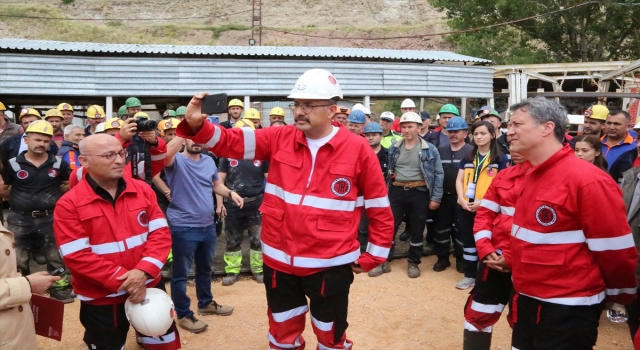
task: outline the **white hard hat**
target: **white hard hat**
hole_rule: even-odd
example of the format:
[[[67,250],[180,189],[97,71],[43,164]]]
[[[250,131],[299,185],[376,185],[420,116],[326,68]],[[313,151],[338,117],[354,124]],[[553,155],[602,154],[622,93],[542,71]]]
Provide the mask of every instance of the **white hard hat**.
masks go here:
[[[402,101],[401,108],[416,108],[416,106],[414,102],[410,99],[406,99]]]
[[[422,125],[423,123],[422,119],[421,119],[420,115],[414,112],[407,112],[402,115],[399,123],[401,124],[405,122],[414,122]]]
[[[297,81],[288,98],[295,99],[303,99],[322,100],[331,99],[337,97],[341,99],[343,98],[343,94],[340,85],[335,78],[329,71],[322,69],[312,69],[305,72]]]
[[[171,299],[167,293],[157,288],[147,288],[145,299],[139,303],[131,303],[128,299],[125,303],[125,310],[126,316],[132,326],[140,333],[148,336],[155,337],[165,334],[172,324],[174,319],[174,305]]]
[[[389,111],[384,111],[380,116],[380,120],[385,120],[393,122],[395,118],[394,114],[393,113]]]
[[[359,110],[363,112],[367,115],[369,115],[371,114],[370,110],[366,108],[363,104],[358,103],[353,106],[352,111],[355,110]]]
[[[96,134],[100,133],[104,133],[105,131],[105,127],[106,123],[104,122],[97,124],[95,128],[95,132]]]

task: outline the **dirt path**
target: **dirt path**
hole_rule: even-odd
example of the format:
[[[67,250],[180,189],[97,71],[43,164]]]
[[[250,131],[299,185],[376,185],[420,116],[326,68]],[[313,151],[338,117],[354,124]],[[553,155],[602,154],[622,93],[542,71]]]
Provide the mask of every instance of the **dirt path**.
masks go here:
[[[378,350],[423,349],[437,350],[460,349],[462,342],[463,308],[468,292],[456,290],[453,285],[462,277],[452,267],[438,274],[431,269],[436,257],[425,257],[421,265],[422,275],[419,279],[409,279],[406,275],[406,261],[398,260],[392,262],[392,273],[376,278],[370,278],[364,274],[356,276],[351,292],[348,337],[355,343],[355,349]],[[180,334],[183,342],[183,349],[223,349],[228,350],[267,349],[266,333],[268,328],[264,287],[248,279],[240,281],[231,287],[223,287],[218,281],[212,285],[216,302],[235,306],[234,314],[228,317],[206,316],[201,318],[209,324],[209,329],[200,334],[192,334],[182,330]],[[86,349],[82,341],[83,329],[78,320],[79,305],[78,301],[66,306],[62,343],[39,337],[39,349],[62,349],[67,350]],[[613,324],[603,315],[600,326],[599,339],[596,350],[620,349],[633,349],[626,324]],[[494,330],[493,349],[510,349],[510,330],[504,315]],[[307,342],[307,349],[315,349],[316,343],[308,317],[304,336]],[[139,350],[131,330],[125,350]],[[192,299],[192,308],[196,307],[194,299],[195,287],[189,287],[188,292]]]

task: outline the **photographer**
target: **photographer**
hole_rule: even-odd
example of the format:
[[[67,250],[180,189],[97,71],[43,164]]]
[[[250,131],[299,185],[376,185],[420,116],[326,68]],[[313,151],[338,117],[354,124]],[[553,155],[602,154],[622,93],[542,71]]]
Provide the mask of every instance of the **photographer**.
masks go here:
[[[129,154],[124,174],[125,179],[133,177],[132,160],[136,160],[135,174],[135,178],[151,183],[153,176],[157,175],[164,168],[166,160],[166,144],[162,138],[156,136],[155,131],[157,127],[157,122],[150,120],[147,114],[143,112],[137,112],[135,116],[124,121],[119,134],[114,136],[121,141],[122,147],[126,149]],[[82,167],[72,171],[69,181],[70,187],[73,188],[85,176]],[[138,150],[135,158],[133,153],[134,148]],[[150,163],[151,167],[144,166]],[[153,129],[149,130],[152,125]]]

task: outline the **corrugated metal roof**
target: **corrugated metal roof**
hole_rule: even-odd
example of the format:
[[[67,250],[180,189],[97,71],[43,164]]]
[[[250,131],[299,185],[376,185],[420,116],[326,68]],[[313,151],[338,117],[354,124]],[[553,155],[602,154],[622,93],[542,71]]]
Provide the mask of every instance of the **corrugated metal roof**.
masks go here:
[[[490,60],[467,56],[445,51],[373,49],[326,47],[289,47],[267,46],[217,46],[195,45],[152,45],[118,44],[33,40],[4,38],[0,40],[0,49],[9,50],[23,50],[88,53],[108,53],[161,55],[193,55],[223,57],[228,56],[253,56],[294,57],[307,58],[312,57],[338,59],[355,58],[353,59],[400,61],[437,61],[460,62],[490,63]]]

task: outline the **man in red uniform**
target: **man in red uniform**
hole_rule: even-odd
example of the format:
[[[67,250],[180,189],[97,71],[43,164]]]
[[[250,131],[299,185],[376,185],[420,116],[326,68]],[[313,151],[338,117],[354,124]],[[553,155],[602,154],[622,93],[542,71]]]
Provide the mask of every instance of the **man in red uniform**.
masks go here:
[[[529,165],[519,165],[525,161],[518,153],[511,153],[513,162],[518,165],[503,170],[495,177],[482,200],[476,215],[473,229],[478,255],[481,259],[474,288],[468,298],[464,312],[465,316],[463,350],[490,350],[493,326],[498,321],[505,306],[508,302],[513,290],[510,271],[501,268],[493,269],[483,261],[489,260],[493,261],[504,260],[506,256],[510,256],[509,251],[513,215],[515,211],[514,207],[518,199],[518,187]]]
[[[124,309],[124,304],[127,298],[135,304],[145,300],[147,286],[164,289],[159,273],[171,249],[171,237],[166,220],[157,204],[153,190],[141,181],[130,179],[123,179],[125,152],[119,140],[109,135],[101,134],[87,137],[80,143],[81,161],[86,173],[85,178],[58,201],[54,213],[54,231],[58,248],[65,263],[73,276],[73,288],[81,302],[80,320],[85,329],[84,341],[90,349],[122,349],[126,341],[129,325]],[[181,346],[174,325],[160,338],[139,336],[138,340],[146,349],[176,350]]]
[[[237,159],[260,159],[271,162],[261,211],[263,215],[261,239],[264,267],[264,281],[268,306],[269,328],[268,336],[270,349],[304,349],[305,341],[302,335],[305,325],[305,315],[310,307],[312,324],[320,349],[352,349],[352,342],[346,338],[348,296],[354,273],[370,270],[386,261],[393,235],[393,219],[379,162],[365,138],[350,133],[346,128],[331,126],[332,118],[337,112],[336,101],[342,97],[340,86],[332,74],[323,69],[313,69],[304,73],[298,80],[289,97],[294,99],[293,109],[295,125],[255,130],[249,128],[227,129],[205,122],[207,116],[200,111],[201,100],[207,94],[197,94],[189,104],[185,118],[178,128],[178,135],[206,145],[215,155]],[[363,209],[369,219],[369,242],[365,253],[361,254],[357,230]]]
[[[569,146],[563,146],[567,111],[556,102],[542,98],[530,98],[511,107],[508,136],[511,142],[511,150],[522,155],[533,166],[523,178],[513,220],[510,256],[506,256],[506,263],[511,266],[515,292],[510,312],[513,325],[512,348],[521,350],[538,349],[592,349],[597,340],[597,330],[604,301],[628,304],[636,297],[635,267],[638,255],[627,219],[620,189],[609,175],[597,169],[594,165],[577,158]],[[606,203],[607,212],[603,215],[601,203]]]

